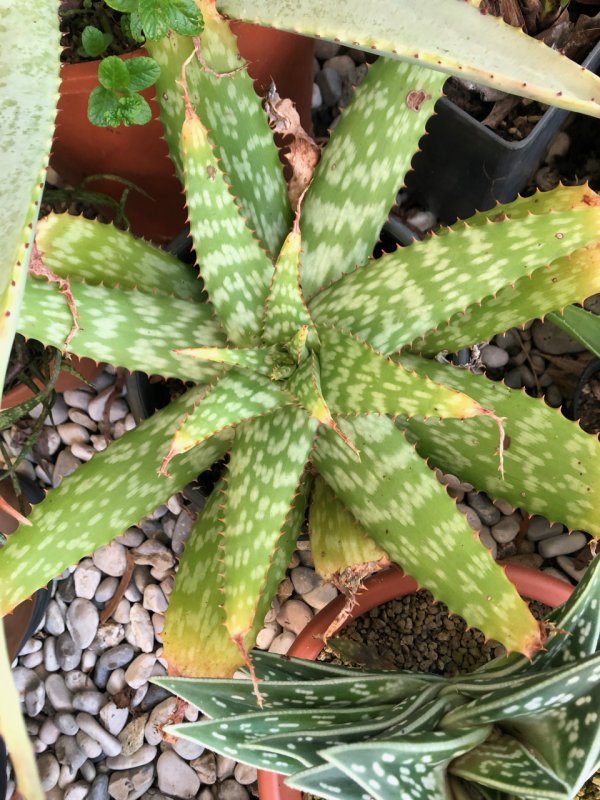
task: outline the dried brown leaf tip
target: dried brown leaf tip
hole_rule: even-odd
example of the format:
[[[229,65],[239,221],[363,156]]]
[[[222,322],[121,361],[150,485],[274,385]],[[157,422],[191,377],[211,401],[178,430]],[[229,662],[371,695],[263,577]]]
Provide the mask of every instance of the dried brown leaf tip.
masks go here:
[[[312,180],[313,173],[320,157],[320,148],[308,133],[302,127],[299,115],[292,101],[279,96],[273,83],[264,102],[270,127],[283,138],[285,147],[284,154],[291,170],[291,175],[288,181],[288,193],[292,209],[296,212],[300,198]]]
[[[58,284],[59,292],[65,296],[73,319],[73,323],[64,343],[64,349],[66,350],[74,336],[79,330],[79,316],[71,289],[69,279],[61,277],[48,268],[44,263],[36,244],[34,242],[30,259],[28,270],[29,273],[39,278],[44,278],[50,282]]]

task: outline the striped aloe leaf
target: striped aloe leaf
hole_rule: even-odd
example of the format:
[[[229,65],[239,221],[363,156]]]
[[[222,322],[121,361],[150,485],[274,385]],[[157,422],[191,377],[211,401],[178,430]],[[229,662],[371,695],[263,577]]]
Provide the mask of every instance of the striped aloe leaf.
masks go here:
[[[56,6],[52,3],[30,4],[15,4],[7,0],[1,0],[0,9],[0,164],[3,186],[0,196],[0,393],[3,385],[25,285],[29,258],[51,144],[58,96],[60,59],[60,36]]]
[[[462,77],[511,93],[600,117],[600,82],[598,78],[521,31],[508,25],[500,18],[484,14],[473,4],[451,0],[430,0],[425,4],[416,4],[408,0],[377,0],[367,6],[358,0],[342,3],[328,3],[323,0],[301,0],[293,4],[274,4],[268,0],[218,0],[219,9],[230,16],[247,21],[326,39],[394,58],[398,58]]]
[[[284,773],[289,786],[327,798],[394,800],[403,796],[425,800],[461,800],[478,795],[505,800],[569,800],[600,764],[600,728],[597,711],[600,694],[600,653],[598,649],[598,594],[600,587],[600,561],[598,557],[567,603],[552,613],[550,648],[556,636],[571,641],[571,657],[558,665],[548,664],[546,651],[537,652],[531,660],[516,656],[502,657],[468,675],[449,678],[409,672],[382,673],[281,658],[273,654],[261,654],[255,661],[265,708],[256,710],[251,681],[157,678],[153,682],[174,692],[214,719],[170,727],[168,731],[252,765]],[[481,680],[488,682],[484,691],[478,691]]]

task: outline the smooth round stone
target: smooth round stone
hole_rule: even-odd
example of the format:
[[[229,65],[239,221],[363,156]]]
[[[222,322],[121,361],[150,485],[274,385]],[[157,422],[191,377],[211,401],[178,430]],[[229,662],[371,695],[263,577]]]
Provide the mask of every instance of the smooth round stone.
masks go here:
[[[47,632],[48,633],[53,636],[58,636],[64,632],[65,628],[64,618],[59,606],[55,599],[51,599],[48,604],[46,611],[44,627]]]
[[[574,560],[566,555],[561,555],[557,557],[557,562],[562,570],[571,578],[576,582],[579,582],[586,572],[586,567],[576,565]]]
[[[89,431],[84,427],[72,422],[66,422],[56,427],[63,443],[67,446],[69,446],[76,442],[88,442],[90,436]]]
[[[94,668],[97,661],[97,654],[88,649],[83,652],[81,662],[81,668],[83,672],[89,673]]]
[[[118,668],[111,673],[107,682],[106,689],[109,694],[114,696],[125,688],[126,684],[124,677],[124,669]]]
[[[97,549],[92,556],[95,566],[107,575],[115,577],[120,577],[125,571],[127,564],[127,552],[125,547],[119,543],[114,541],[109,544]]]
[[[505,500],[500,498],[493,501],[494,506],[500,510],[502,514],[507,515],[512,514],[515,509],[509,502]]]
[[[122,746],[122,755],[129,756],[136,752],[144,744],[144,731],[149,718],[149,714],[143,714],[142,716],[136,717],[130,721],[119,735],[118,738]],[[130,705],[135,706],[133,697]]]
[[[285,631],[275,638],[269,648],[269,652],[285,655],[295,640],[295,635],[289,631]]]
[[[20,658],[21,664],[27,668],[34,669],[40,665],[43,661],[43,654],[41,650],[40,651],[34,652]]]
[[[509,556],[504,559],[507,563],[528,567],[532,569],[539,569],[543,562],[542,556],[536,553],[532,553],[530,554],[521,554]]]
[[[263,650],[267,650],[270,646],[278,632],[278,629],[271,627],[264,627],[258,634],[256,638],[256,644],[257,648]]]
[[[112,700],[102,707],[99,713],[100,718],[104,726],[112,735],[117,736],[122,731],[126,724],[129,716],[129,710],[126,708],[119,708]]]
[[[234,769],[234,777],[239,784],[245,785],[249,785],[253,783],[257,780],[257,772],[256,768],[239,762]]]
[[[98,394],[97,396],[91,399],[86,410],[90,417],[97,422],[101,422],[103,419],[104,410],[109,397],[112,393],[113,387],[109,386]]]
[[[156,539],[148,539],[132,551],[136,564],[141,565],[147,565],[165,571],[174,566],[175,562],[175,557],[170,549],[161,542]]]
[[[585,346],[550,321],[544,322],[537,320],[533,323],[532,333],[534,343],[537,349],[544,353],[559,355],[575,353],[585,350]]]
[[[121,742],[110,734],[90,715],[84,712],[77,713],[76,720],[82,730],[101,745],[104,752],[107,756],[115,756],[120,754],[122,749]]]
[[[304,595],[321,585],[322,580],[315,572],[315,571],[303,566],[299,566],[291,571],[290,575],[293,586],[298,595]]]
[[[191,765],[199,776],[202,784],[209,785],[216,784],[217,776],[216,756],[211,751],[205,751],[202,755],[191,762]]]
[[[58,782],[60,771],[60,767],[56,758],[52,753],[44,753],[37,758],[37,765],[42,787],[46,792],[54,788]]]
[[[100,582],[95,592],[94,599],[99,603],[106,603],[113,597],[119,582],[117,578],[108,576]]]
[[[99,614],[95,605],[91,601],[78,596],[70,605],[67,611],[66,620],[67,628],[76,646],[81,650],[87,648],[95,638],[99,623]]]
[[[56,654],[56,641],[53,637],[49,637],[44,641],[43,648],[43,656],[44,666],[47,672],[56,672],[60,667]]]
[[[148,610],[153,612],[162,613],[166,611],[168,605],[167,600],[160,587],[156,584],[153,583],[146,586],[143,592],[143,606]]]
[[[519,514],[515,512],[512,516],[503,516],[499,521],[491,527],[491,533],[494,539],[500,544],[506,544],[513,541],[519,533],[521,523],[521,519]]]
[[[76,772],[86,759],[86,755],[80,750],[74,737],[65,735],[61,735],[55,744],[54,749],[58,762],[62,765],[67,765]]]
[[[60,732],[52,717],[48,717],[42,724],[38,736],[43,743],[49,746],[55,743],[59,736]]]
[[[56,714],[54,718],[55,724],[62,733],[69,736],[73,736],[78,732],[79,728],[74,716],[69,711],[61,711]]]
[[[73,574],[76,595],[80,598],[91,600],[94,596],[102,577],[101,572],[94,565],[91,559],[84,559],[77,567]]]
[[[51,674],[46,678],[45,683],[46,694],[49,701],[52,706],[56,711],[67,710],[72,710],[72,695],[66,685],[63,677],[58,674]]]
[[[503,367],[508,363],[509,355],[507,351],[494,345],[489,344],[481,348],[481,360],[484,365],[489,368],[496,369]]]
[[[131,607],[130,614],[130,622],[127,626],[127,639],[133,646],[138,647],[144,653],[151,653],[154,649],[154,631],[148,611],[140,604],[135,604]]]
[[[222,780],[232,775],[236,765],[235,759],[224,755],[217,755],[217,774],[219,779]]]
[[[93,715],[98,714],[100,710],[105,703],[106,698],[101,692],[94,690],[87,690],[75,694],[73,698],[73,709],[80,711],[84,711]]]
[[[169,720],[175,712],[177,708],[177,699],[173,697],[169,697],[161,702],[154,708],[150,714],[144,730],[145,740],[152,745],[158,745],[163,741],[162,732],[162,728]]]
[[[555,523],[551,524],[546,518],[539,516],[534,516],[530,520],[526,536],[530,541],[537,542],[547,538],[552,538],[564,532],[564,526],[559,523]]]
[[[63,395],[67,406],[83,411],[87,411],[91,398],[91,394],[83,389],[71,389],[69,390],[65,390]]]
[[[97,661],[94,673],[94,681],[97,687],[103,690],[107,685],[108,678],[111,672],[128,664],[133,659],[134,653],[133,647],[127,643],[122,643],[102,653]]]
[[[77,744],[88,759],[95,759],[101,756],[102,752],[103,752],[101,744],[95,740],[85,732],[80,730],[76,735]]]
[[[60,666],[65,672],[69,672],[77,668],[80,662],[82,652],[81,648],[77,646],[74,640],[69,632],[65,631],[56,639],[56,657]]]
[[[227,779],[220,784],[218,788],[218,800],[248,800],[249,796],[248,791],[234,779]]]
[[[312,608],[316,610],[320,610],[337,596],[338,592],[332,584],[328,583],[323,583],[311,591],[303,595],[303,600]]]
[[[147,791],[153,784],[155,772],[155,768],[153,764],[149,764],[132,769],[114,772],[110,778],[108,790],[110,796],[116,800],[137,800],[137,798],[143,797]]]
[[[109,781],[109,776],[106,774],[98,774],[94,779],[91,785],[88,800],[109,800],[109,795],[108,789]]]
[[[121,624],[114,622],[107,622],[100,625],[95,638],[89,648],[98,654],[115,647],[121,643],[125,637],[125,628]]]
[[[181,798],[195,798],[200,788],[200,780],[195,770],[179,757],[173,750],[162,753],[157,762],[157,773],[159,789],[166,794]]]
[[[567,583],[567,584],[571,585],[569,580],[567,576],[561,570],[551,567],[547,567],[541,570],[543,573],[562,581]],[[561,559],[567,558],[566,556],[562,556],[558,558]]]
[[[112,619],[117,622],[126,625],[130,620],[130,616],[131,604],[129,600],[123,597],[119,602],[115,610],[112,615]]]
[[[298,635],[306,626],[313,616],[311,609],[307,604],[299,600],[287,600],[282,606],[276,620],[285,630],[290,631]]]
[[[147,682],[152,674],[154,666],[156,662],[156,656],[152,653],[142,653],[133,660],[125,672],[125,680],[130,687],[137,689]]]
[[[64,789],[75,781],[79,767],[76,767],[71,764],[63,764],[60,769],[58,785],[59,789]],[[61,793],[60,797],[64,799],[64,794]]]
[[[470,492],[466,495],[469,506],[474,509],[482,523],[490,527],[498,523],[502,515],[502,513],[491,501],[486,495],[475,492]]]
[[[81,766],[80,771],[82,778],[90,784],[96,776],[96,769],[93,762],[89,759]]]
[[[153,761],[157,752],[157,748],[147,744],[142,746],[136,751],[129,755],[120,755],[115,757],[111,757],[106,760],[106,765],[109,770],[121,770],[133,768],[145,765]]]
[[[90,785],[85,782],[79,781],[70,785],[65,791],[64,800],[84,800],[88,795]]]
[[[576,552],[585,546],[588,540],[584,533],[580,531],[575,531],[571,533],[567,533],[540,541],[538,545],[538,552],[545,558],[550,558],[562,555],[567,555]]]
[[[116,538],[115,541],[131,548],[139,547],[145,539],[145,536],[142,530],[138,527],[132,526],[126,530],[123,534]]]
[[[65,675],[65,682],[67,687],[71,692],[75,693],[91,689],[95,689],[93,682],[89,676],[81,670],[73,670]]]
[[[205,750],[204,746],[199,744],[179,737],[177,740],[173,742],[173,749],[179,756],[187,761],[190,761],[199,757]]]

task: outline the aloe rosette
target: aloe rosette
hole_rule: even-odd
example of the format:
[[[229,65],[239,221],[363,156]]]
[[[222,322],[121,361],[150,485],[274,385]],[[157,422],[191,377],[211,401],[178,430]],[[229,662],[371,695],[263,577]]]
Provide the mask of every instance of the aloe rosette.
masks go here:
[[[37,244],[44,265],[69,283],[80,327],[72,334],[72,310],[55,284],[39,279],[29,281],[19,322],[22,333],[60,347],[70,335],[70,351],[128,368],[194,381],[195,388],[83,465],[32,511],[30,527],[13,535],[0,554],[0,613],[5,613],[67,566],[118,535],[211,464],[229,454],[225,471],[186,544],[167,614],[163,650],[174,674],[225,675],[247,660],[262,618],[284,572],[309,507],[311,534],[320,544],[315,561],[351,592],[370,565],[396,561],[448,607],[512,650],[531,655],[542,643],[538,625],[430,468],[445,464],[491,495],[598,535],[599,442],[537,400],[431,359],[438,351],[471,344],[505,328],[558,309],[600,290],[599,199],[587,186],[563,188],[503,206],[373,262],[369,257],[442,87],[443,76],[418,64],[384,58],[375,63],[328,142],[299,208],[290,208],[278,151],[229,29],[211,3],[202,4],[205,32],[194,42],[172,34],[150,47],[161,68],[158,90],[166,136],[185,184],[191,229],[202,277],[166,253],[109,226],[67,216],[51,216],[38,225]],[[538,429],[555,457],[542,461],[534,475],[526,474],[522,454],[536,447]],[[331,533],[341,519],[345,536]]]
[[[600,729],[598,710],[600,699],[600,617],[598,613],[600,590],[600,558],[596,558],[569,600],[548,617],[549,636],[545,648],[530,659],[517,654],[496,659],[470,674],[450,678],[406,671],[371,671],[258,653],[254,665],[265,707],[257,711],[252,681],[156,677],[153,681],[184,699],[212,719],[200,722],[167,727],[166,731],[253,766],[283,773],[288,785],[329,800],[395,800],[401,796],[417,800],[515,800],[570,800],[600,765]]]

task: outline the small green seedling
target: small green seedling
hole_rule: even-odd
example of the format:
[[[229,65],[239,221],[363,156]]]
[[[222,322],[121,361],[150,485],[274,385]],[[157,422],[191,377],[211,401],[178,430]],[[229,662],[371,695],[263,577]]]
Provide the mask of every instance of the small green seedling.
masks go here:
[[[96,87],[90,95],[88,105],[88,118],[93,124],[103,127],[117,127],[122,123],[128,126],[134,124],[142,125],[150,121],[152,114],[149,104],[138,92],[153,85],[160,75],[160,68],[154,59],[146,57],[135,57],[125,61],[115,56],[109,56],[100,63],[98,71],[100,86]]]
[[[79,51],[80,54],[91,58],[96,58],[103,54],[113,41],[114,37],[111,33],[106,33],[92,25],[87,25],[82,32],[82,42]]]

